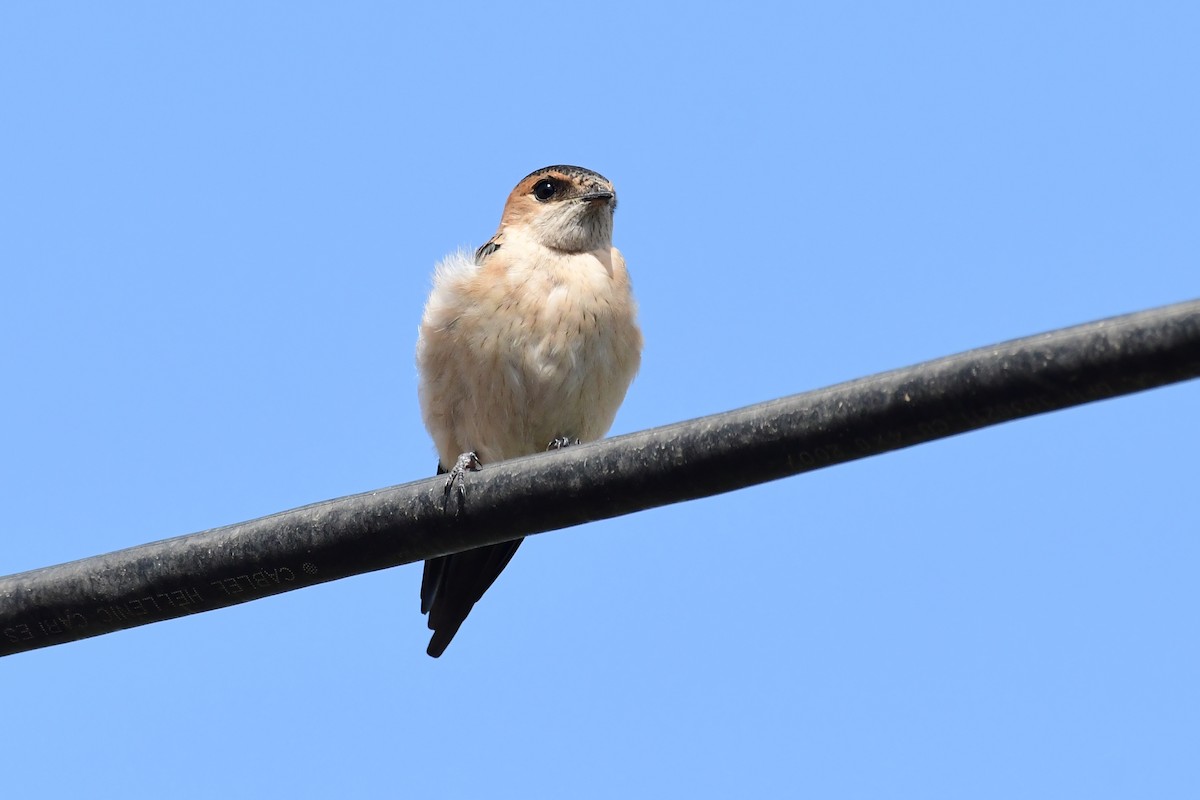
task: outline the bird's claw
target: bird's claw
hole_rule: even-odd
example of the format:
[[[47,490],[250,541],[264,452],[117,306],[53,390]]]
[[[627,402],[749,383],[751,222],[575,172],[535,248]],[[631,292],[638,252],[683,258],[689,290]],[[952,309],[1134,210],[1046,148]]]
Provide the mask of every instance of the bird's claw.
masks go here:
[[[581,440],[577,438],[561,437],[557,437],[548,444],[547,451],[559,450],[569,446],[572,446],[581,444]]]
[[[465,487],[464,474],[469,471],[477,471],[481,468],[481,464],[476,453],[473,451],[459,454],[453,467],[449,470],[444,490],[444,494],[448,497],[457,484],[460,500],[465,496]]]

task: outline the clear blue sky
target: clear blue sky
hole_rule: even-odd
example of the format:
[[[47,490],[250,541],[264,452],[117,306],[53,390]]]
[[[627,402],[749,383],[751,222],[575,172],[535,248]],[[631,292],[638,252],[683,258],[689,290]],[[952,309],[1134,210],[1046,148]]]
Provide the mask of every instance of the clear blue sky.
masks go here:
[[[647,342],[643,367],[613,428],[616,434],[692,418],[1027,334],[1200,296],[1200,10],[1191,3],[968,3],[681,6],[666,14],[634,3],[489,5],[203,3],[8,3],[0,13],[0,300],[2,573],[22,571],[430,475],[436,460],[418,415],[412,348],[432,266],[446,251],[486,241],[514,182],[544,164],[579,163],[609,176],[620,194],[615,236],[633,271]],[[303,796],[498,797],[1175,798],[1200,794],[1200,525],[1196,518],[1199,384],[1192,383],[1040,417],[719,497],[541,536],[529,541],[439,662],[427,658],[416,565],[1,660],[0,780],[6,796]]]

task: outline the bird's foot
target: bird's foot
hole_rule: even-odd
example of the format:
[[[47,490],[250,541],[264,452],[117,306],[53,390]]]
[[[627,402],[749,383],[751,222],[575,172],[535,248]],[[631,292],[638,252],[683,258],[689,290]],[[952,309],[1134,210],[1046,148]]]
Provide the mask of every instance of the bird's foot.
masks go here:
[[[557,437],[548,444],[547,451],[559,450],[569,446],[577,445],[581,444],[581,440],[577,438]]]
[[[467,471],[477,471],[482,468],[476,452],[472,451],[459,454],[454,465],[447,473],[447,479],[443,493],[448,496],[457,485],[460,501],[465,495],[465,485],[464,476]]]

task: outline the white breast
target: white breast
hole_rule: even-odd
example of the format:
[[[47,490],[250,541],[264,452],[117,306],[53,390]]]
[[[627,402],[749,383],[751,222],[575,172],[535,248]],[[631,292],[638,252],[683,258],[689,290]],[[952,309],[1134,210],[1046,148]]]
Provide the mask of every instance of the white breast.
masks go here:
[[[618,252],[559,254],[547,250],[523,259],[509,257],[507,262],[494,261],[503,249],[490,258],[485,268],[476,267],[465,254],[456,254],[440,265],[422,323],[417,354],[422,412],[444,466],[452,464],[459,453],[474,449],[484,463],[542,451],[556,437],[590,441],[606,434],[639,364],[641,344],[628,278]]]

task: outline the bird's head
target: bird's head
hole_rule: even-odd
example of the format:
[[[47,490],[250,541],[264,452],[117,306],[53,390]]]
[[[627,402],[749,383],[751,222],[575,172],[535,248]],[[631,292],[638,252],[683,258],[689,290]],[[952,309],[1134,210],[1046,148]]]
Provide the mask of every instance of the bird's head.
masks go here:
[[[514,188],[507,201],[501,223],[501,227],[523,226],[538,242],[547,247],[566,252],[586,252],[611,246],[613,217],[617,202],[614,188],[610,181],[593,171],[578,166],[559,165],[541,168],[527,176]]]

